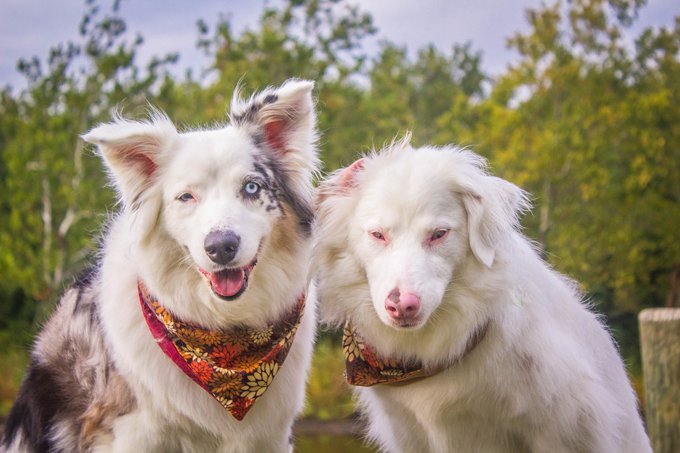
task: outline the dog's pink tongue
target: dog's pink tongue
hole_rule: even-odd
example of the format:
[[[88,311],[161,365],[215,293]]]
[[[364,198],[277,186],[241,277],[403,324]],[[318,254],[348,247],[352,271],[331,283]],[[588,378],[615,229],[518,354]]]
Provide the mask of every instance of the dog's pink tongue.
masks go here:
[[[236,270],[225,270],[209,274],[212,287],[215,292],[221,296],[226,297],[230,297],[236,295],[242,288],[244,284],[245,274],[243,270],[238,269]]]

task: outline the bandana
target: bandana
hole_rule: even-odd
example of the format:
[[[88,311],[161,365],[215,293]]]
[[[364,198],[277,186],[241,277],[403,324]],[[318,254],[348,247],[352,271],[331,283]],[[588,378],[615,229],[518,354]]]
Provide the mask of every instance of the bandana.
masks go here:
[[[166,355],[189,377],[210,394],[235,418],[240,421],[259,397],[267,390],[286,358],[304,311],[305,295],[301,295],[293,309],[276,322],[259,329],[240,326],[227,330],[210,330],[196,324],[179,320],[156,299],[140,281],[138,285],[139,298],[146,322],[156,342]]]
[[[351,385],[367,387],[379,384],[405,384],[415,380],[433,376],[459,362],[477,346],[485,336],[489,323],[484,324],[473,332],[468,339],[465,349],[461,355],[455,359],[450,364],[433,368],[425,368],[418,362],[400,363],[394,359],[386,359],[379,356],[373,348],[366,344],[353,326],[347,321],[343,331],[343,351],[345,359],[345,379]]]

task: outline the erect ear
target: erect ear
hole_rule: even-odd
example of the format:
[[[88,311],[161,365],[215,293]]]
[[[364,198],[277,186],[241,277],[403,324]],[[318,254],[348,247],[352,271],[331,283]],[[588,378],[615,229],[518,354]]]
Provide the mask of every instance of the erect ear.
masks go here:
[[[312,94],[314,83],[310,81],[298,80],[289,80],[277,89],[267,89],[245,101],[240,100],[237,92],[231,104],[231,114],[232,122],[235,126],[246,128],[255,139],[274,158],[281,160],[294,160],[300,165],[316,169],[317,161],[315,144],[317,139],[315,127],[316,119]]]
[[[336,185],[345,190],[350,190],[356,186],[356,174],[361,171],[364,167],[364,158],[360,158],[344,169],[340,173],[337,178]]]
[[[365,162],[364,158],[360,158],[348,166],[335,172],[336,173],[322,183],[318,191],[318,195],[317,202],[320,203],[327,199],[329,196],[349,194],[353,189],[357,187],[357,175],[363,170]]]
[[[162,202],[160,186],[156,184],[166,154],[177,134],[175,127],[164,114],[156,111],[148,122],[138,122],[117,118],[113,122],[100,125],[81,137],[86,141],[97,145],[99,152],[107,167],[113,181],[117,188],[123,207],[131,214],[137,237],[143,241],[157,224]]]
[[[497,248],[504,235],[519,228],[519,215],[530,207],[525,193],[516,186],[500,178],[488,176],[482,176],[483,182],[473,189],[465,190],[462,195],[463,202],[468,218],[468,230],[469,244],[473,253],[479,261],[489,268],[493,265]]]
[[[155,111],[150,121],[142,122],[132,121],[121,118],[115,118],[113,122],[103,124],[96,127],[81,137],[87,142],[97,145],[101,156],[110,172],[113,181],[117,187],[123,204],[129,208],[135,208],[145,190],[149,188],[157,178],[157,174],[163,160],[163,155],[169,144],[176,137],[177,132],[173,124],[162,114]]]

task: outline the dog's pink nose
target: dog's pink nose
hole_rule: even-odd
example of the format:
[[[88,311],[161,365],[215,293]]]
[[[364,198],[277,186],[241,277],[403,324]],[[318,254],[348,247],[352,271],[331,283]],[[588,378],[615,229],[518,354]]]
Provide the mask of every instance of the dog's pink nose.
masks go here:
[[[401,293],[399,289],[396,288],[390,292],[385,301],[385,308],[389,316],[395,320],[412,319],[418,315],[420,308],[420,297],[412,293],[408,292]]]

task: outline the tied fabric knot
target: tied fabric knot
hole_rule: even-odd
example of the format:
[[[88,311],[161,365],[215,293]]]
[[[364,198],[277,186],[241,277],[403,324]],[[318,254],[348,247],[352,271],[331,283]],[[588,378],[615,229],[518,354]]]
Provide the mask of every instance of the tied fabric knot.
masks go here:
[[[379,356],[373,348],[366,343],[349,321],[345,325],[343,331],[343,353],[345,360],[345,379],[350,385],[367,387],[379,384],[406,384],[412,381],[433,376],[459,362],[477,346],[483,339],[489,327],[489,321],[484,323],[469,336],[464,352],[449,364],[433,368],[425,368],[418,362],[401,363],[394,359],[386,359]]]
[[[189,377],[212,396],[237,420],[242,420],[255,401],[265,393],[282,365],[289,351],[303,315],[305,303],[305,294],[299,297],[295,306],[277,321],[262,328],[240,326],[227,330],[211,330],[194,323],[180,320],[164,307],[148,290],[140,280],[138,286],[139,299],[145,320],[152,335],[163,352]]]

